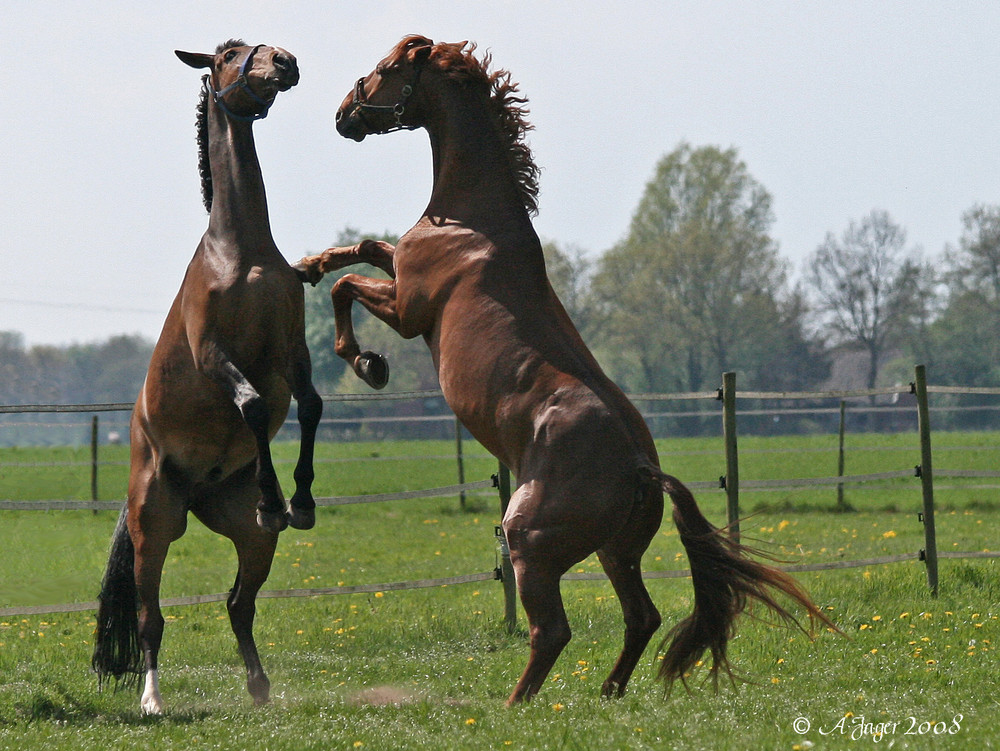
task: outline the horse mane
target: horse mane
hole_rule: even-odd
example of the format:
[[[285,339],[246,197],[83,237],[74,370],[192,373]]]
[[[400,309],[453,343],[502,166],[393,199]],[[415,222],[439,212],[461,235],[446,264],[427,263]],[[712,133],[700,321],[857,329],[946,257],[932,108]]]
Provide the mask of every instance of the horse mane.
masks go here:
[[[208,105],[208,89],[203,84],[196,111],[197,142],[199,155],[198,162],[198,170],[201,182],[201,190],[203,203],[207,212],[211,212],[214,193],[209,158]],[[219,44],[216,48],[215,54],[219,54],[230,48],[246,46],[244,40],[235,38]],[[207,74],[203,78],[203,83],[209,78]]]
[[[489,93],[489,109],[507,149],[509,164],[518,186],[522,201],[529,214],[538,215],[539,170],[534,161],[532,152],[525,139],[527,132],[534,128],[527,120],[529,109],[524,106],[528,98],[519,95],[518,83],[512,81],[510,72],[501,68],[491,72],[492,57],[488,51],[478,60],[474,54],[477,48],[476,43],[436,44],[423,37],[411,36],[402,40],[390,56],[390,62],[403,62],[408,50],[416,46],[434,45],[428,61],[450,80],[486,87]]]

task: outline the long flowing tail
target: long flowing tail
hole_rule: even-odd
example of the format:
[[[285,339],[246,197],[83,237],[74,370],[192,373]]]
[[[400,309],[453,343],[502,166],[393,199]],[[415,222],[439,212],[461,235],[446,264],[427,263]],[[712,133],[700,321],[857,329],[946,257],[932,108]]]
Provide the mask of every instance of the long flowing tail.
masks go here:
[[[753,560],[752,555],[761,556],[760,552],[736,543],[724,531],[713,526],[700,511],[690,490],[675,477],[650,469],[651,473],[672,500],[674,507],[673,517],[689,559],[695,599],[693,614],[672,628],[659,647],[665,652],[658,676],[670,685],[679,677],[683,683],[707,649],[713,658],[709,673],[716,682],[721,668],[732,679],[733,673],[727,657],[727,645],[734,632],[736,619],[753,600],[760,602],[787,624],[802,628],[798,620],[774,598],[781,593],[805,609],[813,626],[819,623],[839,630],[817,607],[803,588],[788,573]]]
[[[138,636],[138,617],[137,594],[134,571],[134,547],[127,528],[127,504],[121,512],[113,535],[109,557],[100,592],[92,667],[97,673],[101,688],[111,675],[116,679],[116,687],[130,687],[138,684],[138,677],[142,671],[142,658]]]

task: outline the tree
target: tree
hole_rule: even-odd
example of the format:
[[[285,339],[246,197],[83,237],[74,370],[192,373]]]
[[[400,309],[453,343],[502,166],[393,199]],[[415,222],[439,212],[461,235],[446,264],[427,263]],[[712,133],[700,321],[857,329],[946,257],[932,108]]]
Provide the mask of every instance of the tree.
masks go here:
[[[786,268],[769,233],[773,220],[770,194],[752,176],[733,148],[697,147],[683,143],[659,162],[631,221],[627,237],[602,257],[591,284],[600,315],[601,353],[615,353],[607,363],[608,370],[628,387],[641,390],[703,390],[708,382],[714,387],[722,370],[741,370],[755,378],[766,371],[771,354],[758,342],[779,340],[794,328],[802,332],[800,300],[785,292]],[[802,372],[795,361],[787,363],[789,372]]]
[[[867,388],[875,388],[881,359],[889,346],[903,341],[922,312],[920,290],[924,286],[930,269],[922,265],[915,251],[906,250],[906,230],[893,222],[886,211],[874,210],[859,222],[851,221],[839,240],[831,232],[808,260],[806,279],[815,294],[817,312],[823,325],[832,331],[837,344],[855,345],[867,352],[869,360]]]
[[[1000,206],[976,205],[962,216],[963,230],[958,249],[948,248],[945,258],[947,294],[943,308],[929,328],[931,345],[934,349],[937,378],[950,383],[983,386],[994,386],[1000,383]]]
[[[591,261],[587,259],[582,249],[572,245],[563,250],[556,242],[548,241],[542,245],[548,279],[555,292],[575,326],[585,338],[590,327],[591,316],[588,302]]]

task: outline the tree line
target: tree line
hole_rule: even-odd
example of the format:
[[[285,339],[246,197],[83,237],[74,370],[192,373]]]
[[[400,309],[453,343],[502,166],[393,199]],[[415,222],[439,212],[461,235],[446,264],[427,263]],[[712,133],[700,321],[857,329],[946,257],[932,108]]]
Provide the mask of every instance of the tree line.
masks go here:
[[[845,353],[858,352],[866,364],[864,387],[908,381],[913,362],[926,363],[935,383],[975,386],[1000,386],[1000,205],[977,204],[964,213],[962,235],[936,255],[927,256],[908,242],[905,229],[880,207],[821,239],[796,280],[771,234],[774,221],[771,193],[753,177],[735,149],[682,143],[658,162],[621,242],[597,255],[550,240],[543,245],[550,281],[583,336],[610,376],[629,393],[703,391],[717,388],[722,371],[736,370],[741,389],[799,390],[819,388],[830,376],[832,363]],[[0,403],[116,401],[132,400],[141,385],[152,344],[137,337],[118,336],[100,344],[26,348],[18,333],[0,333]],[[358,336],[367,348],[387,353],[392,363],[392,386],[399,390],[437,388],[433,366],[422,340],[404,341],[355,306]],[[333,352],[333,318],[328,303],[335,274],[307,292],[307,330],[319,391],[359,391],[360,385]],[[357,241],[363,234],[348,227],[333,242],[341,246]]]

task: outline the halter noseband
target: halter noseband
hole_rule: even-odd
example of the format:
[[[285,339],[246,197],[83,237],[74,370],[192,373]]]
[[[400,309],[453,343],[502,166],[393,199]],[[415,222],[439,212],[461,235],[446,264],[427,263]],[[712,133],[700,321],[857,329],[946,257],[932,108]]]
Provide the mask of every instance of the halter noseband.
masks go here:
[[[257,45],[251,49],[241,64],[238,77],[234,82],[218,91],[212,89],[210,76],[206,75],[204,79],[204,84],[206,89],[226,115],[233,119],[245,122],[250,122],[265,118],[272,103],[265,100],[257,95],[250,87],[245,74],[248,66],[256,52],[262,45]],[[242,88],[252,99],[263,107],[261,111],[252,115],[240,115],[231,111],[225,104],[224,97],[236,88]]]
[[[354,110],[364,119],[364,112],[379,113],[390,113],[394,115],[396,124],[387,129],[377,132],[386,133],[402,130],[415,130],[418,126],[408,126],[403,124],[401,119],[405,112],[408,100],[412,95],[419,81],[422,70],[422,65],[416,65],[414,79],[412,84],[406,84],[402,87],[399,100],[394,105],[374,105],[368,103],[364,88],[365,77],[359,78],[355,85],[352,103]]]

